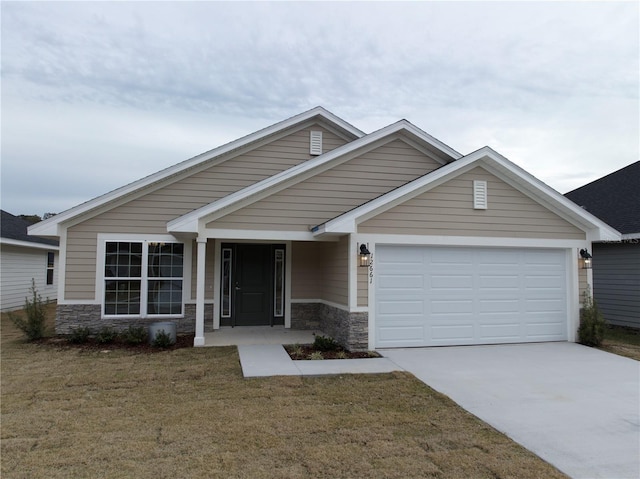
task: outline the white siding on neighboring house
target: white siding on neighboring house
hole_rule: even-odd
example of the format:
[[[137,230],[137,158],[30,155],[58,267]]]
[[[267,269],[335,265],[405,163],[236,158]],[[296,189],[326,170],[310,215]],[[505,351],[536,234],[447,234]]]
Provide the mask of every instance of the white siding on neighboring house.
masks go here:
[[[57,300],[58,269],[59,259],[57,250],[55,251],[53,284],[46,285],[47,271],[47,254],[50,250],[2,244],[0,258],[0,289],[1,293],[0,310],[5,311],[20,309],[24,306],[25,299],[30,293],[32,277],[35,281],[36,288],[43,300]]]

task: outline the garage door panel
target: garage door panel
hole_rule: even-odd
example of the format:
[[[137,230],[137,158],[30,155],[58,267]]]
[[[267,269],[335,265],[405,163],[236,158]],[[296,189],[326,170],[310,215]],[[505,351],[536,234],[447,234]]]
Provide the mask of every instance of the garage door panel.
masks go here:
[[[565,255],[564,250],[549,250],[397,246],[377,245],[376,250],[376,346],[381,347],[482,344],[559,340],[567,340],[567,313]],[[411,266],[395,260],[397,256],[416,259],[420,264]]]

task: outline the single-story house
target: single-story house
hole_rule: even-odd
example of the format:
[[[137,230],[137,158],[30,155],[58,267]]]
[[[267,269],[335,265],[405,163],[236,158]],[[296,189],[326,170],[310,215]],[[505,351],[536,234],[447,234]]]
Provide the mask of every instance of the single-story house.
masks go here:
[[[41,295],[43,300],[56,300],[58,290],[58,254],[59,248],[57,240],[34,237],[27,234],[27,229],[30,223],[1,209],[0,223],[0,311],[7,311],[20,309],[24,306],[26,297],[30,297],[30,289],[34,280],[37,292]]]
[[[56,328],[62,334],[82,325],[95,329],[107,325],[119,328],[161,320],[175,320],[179,332],[195,332],[194,346],[205,346],[205,331],[252,325],[318,329],[352,349],[575,340],[579,314],[579,289],[587,287],[586,276],[579,267],[579,249],[590,248],[592,241],[620,239],[619,233],[487,146],[464,156],[404,119],[367,134],[319,106],[190,159],[80,205],[30,228],[31,234],[61,238],[60,284]]]
[[[620,241],[598,241],[593,243],[592,264],[594,297],[606,320],[614,325],[640,328],[640,161],[632,164],[565,194],[571,200],[616,229],[622,234]]]

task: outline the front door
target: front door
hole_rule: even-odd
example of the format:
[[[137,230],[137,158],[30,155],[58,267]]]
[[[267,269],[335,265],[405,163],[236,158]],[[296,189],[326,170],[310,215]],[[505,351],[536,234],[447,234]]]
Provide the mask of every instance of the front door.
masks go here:
[[[280,308],[281,301],[279,297],[283,292],[280,280],[283,276],[283,269],[284,245],[238,243],[222,245],[222,256],[221,326],[251,326],[283,324],[284,316]]]

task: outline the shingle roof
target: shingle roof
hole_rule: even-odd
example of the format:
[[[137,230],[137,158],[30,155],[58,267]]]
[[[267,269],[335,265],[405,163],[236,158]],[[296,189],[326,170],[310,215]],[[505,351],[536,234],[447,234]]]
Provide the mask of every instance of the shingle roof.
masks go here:
[[[631,234],[640,233],[640,160],[628,166],[565,194],[565,196],[619,231],[623,234]]]
[[[26,242],[43,244],[55,246],[59,245],[58,241],[46,239],[27,235],[27,229],[30,225],[30,223],[3,210],[0,210],[1,214],[0,221],[0,236],[4,238]]]

